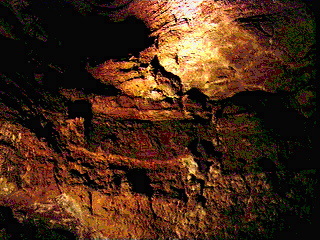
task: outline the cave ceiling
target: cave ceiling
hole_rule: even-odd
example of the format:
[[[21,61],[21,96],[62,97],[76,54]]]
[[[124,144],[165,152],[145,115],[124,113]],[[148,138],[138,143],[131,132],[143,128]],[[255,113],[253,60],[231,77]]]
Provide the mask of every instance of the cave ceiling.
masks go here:
[[[2,0],[0,4],[0,140],[0,239],[268,239],[301,239],[312,230],[316,198],[317,170],[314,157],[314,145],[316,118],[315,96],[316,63],[315,44],[315,15],[312,1],[286,0],[163,0],[153,1],[131,0],[54,0],[50,1],[26,0]]]

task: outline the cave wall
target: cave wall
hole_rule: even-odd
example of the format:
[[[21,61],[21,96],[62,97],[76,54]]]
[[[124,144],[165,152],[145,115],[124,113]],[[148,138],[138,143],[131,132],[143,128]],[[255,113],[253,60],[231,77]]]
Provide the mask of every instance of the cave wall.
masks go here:
[[[1,57],[4,61],[0,69],[0,238],[9,239],[87,239],[118,238],[151,239],[165,238],[236,239],[299,239],[313,229],[316,197],[315,189],[317,168],[314,157],[316,76],[315,55],[315,22],[312,3],[306,1],[215,1],[211,0],[187,1],[85,1],[7,1],[0,2]]]

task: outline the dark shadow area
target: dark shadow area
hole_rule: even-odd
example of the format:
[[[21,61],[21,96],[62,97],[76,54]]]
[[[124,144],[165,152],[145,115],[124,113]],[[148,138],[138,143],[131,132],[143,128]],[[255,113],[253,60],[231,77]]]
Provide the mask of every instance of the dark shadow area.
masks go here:
[[[177,95],[181,96],[182,94],[182,86],[180,77],[170,72],[166,71],[166,69],[162,66],[161,65],[157,56],[153,58],[153,59],[151,62],[152,68],[153,66],[153,71],[155,75],[159,75],[159,74],[165,78],[171,80],[165,83],[166,84],[167,84],[174,89],[177,94]]]
[[[184,202],[185,203],[189,202],[188,201],[188,196],[186,194],[185,189],[181,189],[171,186],[170,185],[170,190],[171,188],[172,192],[170,195],[171,197],[176,198]],[[167,193],[166,194],[167,196]]]
[[[65,101],[64,97],[60,95],[57,91],[52,91],[52,89],[48,89],[35,80],[33,73],[5,73],[4,75],[0,75],[1,84],[0,87],[0,100],[6,105],[19,113],[19,117],[25,120],[32,116],[40,115],[39,109],[44,109],[54,111],[63,111],[65,105]]]
[[[257,162],[259,167],[262,172],[276,172],[278,170],[276,165],[271,159],[264,157],[260,158],[259,158]]]
[[[196,197],[196,201],[201,204],[202,207],[205,207],[206,205],[207,199],[202,195],[197,195]]]
[[[83,16],[72,6],[65,2],[53,2],[33,1],[32,8],[34,14],[40,18],[43,26],[44,26],[50,40],[47,49],[42,49],[47,56],[54,56],[59,63],[64,63],[63,55],[67,56],[67,60],[71,58],[77,58],[90,57],[89,62],[92,67],[111,58],[118,59],[127,58],[131,55],[135,55],[153,43],[153,39],[149,38],[150,32],[142,21],[134,17],[129,17],[123,21],[119,22],[112,22],[105,16],[95,14],[91,16]]]
[[[112,85],[103,84],[98,80],[93,77],[85,68],[86,67],[80,68],[77,67],[76,69],[69,69],[59,77],[62,79],[60,86],[58,82],[59,87],[70,89],[74,88],[77,89],[81,90],[85,93],[89,94],[91,93],[99,95],[110,96],[116,96],[121,94],[121,90],[118,89]],[[53,79],[54,83],[55,79]]]
[[[0,73],[6,73],[20,71],[18,72],[23,72],[28,71],[27,66],[27,61],[25,57],[26,52],[24,42],[19,40],[23,39],[28,37],[24,35],[24,31],[23,26],[19,20],[15,15],[10,9],[0,2],[0,22],[5,24],[1,24],[5,29],[7,28],[11,34],[6,35],[9,37],[6,37],[2,34],[0,34],[0,50],[1,56]],[[15,38],[11,39],[10,37]]]
[[[90,0],[92,1],[88,1],[92,7],[98,10],[106,11],[116,11],[122,9],[127,6],[132,2],[135,0],[116,1],[108,1],[94,0]]]
[[[122,188],[121,187],[122,177],[123,176],[115,174],[113,178],[113,182],[114,184],[117,188],[118,189]]]
[[[49,122],[45,125],[44,130],[47,134],[47,135],[45,138],[51,148],[52,148],[57,152],[61,153],[64,148],[64,142],[61,140],[59,132],[56,130],[54,124],[51,122]]]
[[[251,113],[256,113],[257,117],[259,117],[265,129],[269,130],[274,134],[280,137],[299,137],[304,136],[305,138],[308,134],[307,130],[308,120],[302,115],[297,111],[290,106],[290,97],[289,93],[282,92],[276,93],[270,93],[263,91],[248,91],[244,92],[238,93],[236,95],[226,100],[227,105],[229,104],[239,106],[245,109],[246,112]]]
[[[238,158],[236,161],[238,166],[239,171],[242,173],[244,173],[244,169],[247,163],[247,161],[246,160],[242,158]]]
[[[56,91],[61,87],[66,88],[76,88],[84,90],[85,92],[110,96],[118,95],[121,92],[113,86],[108,86],[93,78],[86,70],[87,64],[94,66],[100,64],[109,59],[122,60],[138,55],[140,51],[153,44],[153,39],[149,37],[150,31],[142,21],[134,17],[129,17],[123,21],[115,22],[111,22],[107,16],[96,15],[88,16],[81,15],[79,8],[78,10],[67,1],[40,1],[36,0],[31,2],[26,11],[38,21],[31,21],[29,25],[23,26],[14,14],[6,7],[0,4],[0,8],[6,16],[4,16],[5,20],[12,24],[14,30],[18,30],[19,40],[12,40],[0,34],[0,48],[2,63],[0,67],[0,72],[9,73],[19,72],[22,73],[45,73],[45,78],[42,87],[47,90]],[[41,41],[34,37],[29,36],[25,29],[36,30],[41,27],[47,41]],[[54,70],[47,67],[54,65]]]
[[[72,118],[71,119],[78,117],[83,117],[81,118],[87,119],[91,121],[93,115],[92,110],[92,105],[89,101],[85,100],[76,100],[74,101],[69,103],[68,108],[68,118]]]
[[[185,93],[187,94],[189,99],[194,103],[199,105],[200,106],[201,106],[204,111],[209,111],[210,109],[210,107],[208,105],[209,98],[198,89],[196,88],[192,88]]]
[[[69,103],[68,108],[68,118],[74,119],[74,118],[78,117],[82,117],[84,120],[84,134],[87,140],[91,140],[92,124],[93,113],[92,110],[92,105],[89,101],[85,100],[76,100],[74,101]]]
[[[264,172],[267,178],[267,183],[271,185],[274,192],[279,194],[280,196],[285,197],[287,191],[291,190],[290,189],[287,183],[286,179],[281,179],[277,173],[277,172],[281,171],[280,170],[276,165],[273,160],[270,159],[265,157],[263,157],[258,159],[257,163],[259,167],[261,172]]]
[[[0,73],[9,73],[14,72],[18,70],[20,72],[27,72],[30,70],[26,67],[28,66],[25,56],[26,53],[24,43],[17,40],[14,40],[6,38],[2,35],[0,35],[0,48],[1,56]]]
[[[272,238],[272,239],[277,240],[285,240],[290,239],[295,240],[308,239],[312,239],[317,233],[316,224],[316,218],[312,219],[313,221],[311,222],[289,212],[290,213],[284,213],[279,216],[279,225],[283,226],[276,232]]]
[[[45,140],[49,145],[52,148],[57,152],[61,153],[63,148],[63,143],[59,137],[59,133],[55,128],[54,124],[39,116],[30,116],[29,118],[22,122],[20,123],[24,126],[30,129],[32,131],[31,132],[35,133],[36,137],[41,140]]]
[[[149,196],[147,197],[151,197],[153,194],[153,189],[150,184],[151,183],[150,179],[147,175],[145,170],[141,169],[131,169],[133,170],[129,170],[126,175],[129,182],[132,188],[132,190],[133,192],[143,194]]]
[[[188,144],[188,148],[193,155],[194,155],[195,159],[194,159],[198,166],[200,172],[208,172],[210,167],[213,163],[207,160],[212,157],[220,159],[218,156],[220,152],[215,151],[215,149],[212,143],[212,142],[202,139],[195,139]]]
[[[45,139],[53,149],[59,152],[61,151],[58,138],[59,134],[54,128],[54,126],[43,114],[43,110],[56,112],[60,111],[64,111],[65,101],[64,97],[57,92],[46,89],[34,79],[33,74],[27,73],[7,73],[4,75],[0,76],[1,83],[0,88],[0,101],[12,110],[14,114],[8,119],[19,123],[23,126],[30,129],[40,139]],[[6,117],[11,115],[5,114]]]
[[[266,131],[268,135],[274,139],[280,147],[279,158],[286,167],[291,170],[307,169],[316,167],[313,151],[312,152],[314,137],[315,121],[314,117],[307,118],[293,108],[291,101],[292,97],[289,93],[282,92],[274,93],[270,93],[262,91],[249,91],[239,93],[232,97],[221,102],[222,107],[215,117],[228,118],[240,113],[253,113],[260,123],[262,128]],[[225,113],[224,110],[226,106],[235,106],[239,108],[239,111],[234,113]]]
[[[244,159],[242,158],[238,158],[236,159],[232,159],[232,161],[226,162],[225,161],[222,165],[222,174],[225,175],[239,174],[243,177],[244,175],[248,173],[245,167],[247,163],[248,162]],[[261,171],[260,168],[259,171]]]
[[[72,89],[77,89],[82,91],[88,94],[92,93],[94,94],[108,96],[117,96],[121,94],[121,90],[118,89],[112,85],[103,84],[98,80],[96,79],[86,70],[84,64],[83,67],[78,66],[74,68],[66,69],[65,72],[61,73],[51,69],[48,69],[42,81],[42,85],[46,90],[57,91],[61,88]],[[71,67],[73,63],[71,63],[70,66]]]
[[[17,17],[15,16],[14,12],[10,10],[10,9],[0,2],[0,20],[1,18],[5,19],[8,24],[12,26],[16,26],[14,28],[10,29],[13,34],[17,37],[23,37],[23,34],[21,34],[23,31],[23,27],[21,23]],[[1,33],[0,38],[3,36]]]
[[[51,130],[44,121],[41,117],[37,116],[33,116],[35,117],[30,117],[30,118],[26,120],[24,124],[33,132],[34,132],[39,139],[43,138],[47,138],[50,136]]]
[[[199,171],[203,173],[205,173],[209,172],[210,166],[214,165],[212,164],[214,163],[198,158],[196,158],[194,159],[198,166]]]
[[[219,158],[221,157],[221,153],[215,150],[215,148],[212,142],[204,139],[196,139],[192,140],[188,146],[188,147],[193,155],[197,157],[206,159],[210,157],[214,157]]]
[[[63,229],[59,229],[49,228],[44,222],[38,221],[32,221],[32,219],[28,221],[21,223],[16,219],[14,218],[12,210],[8,207],[0,206],[0,238],[7,240],[31,240],[35,239],[58,240],[74,240],[78,239],[75,234],[69,231]]]

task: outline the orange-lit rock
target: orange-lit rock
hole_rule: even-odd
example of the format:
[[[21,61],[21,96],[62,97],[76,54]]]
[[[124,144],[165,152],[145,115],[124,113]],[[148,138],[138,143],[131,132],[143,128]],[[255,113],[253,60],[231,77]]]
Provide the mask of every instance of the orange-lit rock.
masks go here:
[[[154,1],[124,0],[107,3],[91,0],[48,2],[23,0],[0,2],[0,9],[7,12],[9,17],[0,15],[0,33],[5,40],[0,43],[12,53],[25,49],[21,56],[4,55],[9,59],[0,70],[0,239],[37,238],[91,239],[118,238],[149,239],[169,238],[188,239],[277,239],[305,237],[304,231],[311,231],[315,199],[316,171],[312,152],[315,121],[315,21],[310,4],[297,1],[229,1],[197,0]]]

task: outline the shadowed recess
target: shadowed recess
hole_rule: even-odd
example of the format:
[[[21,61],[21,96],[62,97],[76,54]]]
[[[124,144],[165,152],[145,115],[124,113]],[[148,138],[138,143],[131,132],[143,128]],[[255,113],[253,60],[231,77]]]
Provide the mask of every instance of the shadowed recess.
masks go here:
[[[85,100],[75,100],[77,101],[70,102],[68,108],[68,117],[72,119],[79,117],[82,117],[84,120],[84,134],[87,140],[91,140],[92,124],[93,113],[92,110],[92,105],[89,101]]]
[[[234,105],[242,108],[240,112],[255,113],[265,128],[270,131],[274,134],[278,136],[284,137],[297,136],[307,136],[307,133],[305,127],[308,121],[304,116],[290,106],[290,97],[289,93],[282,92],[274,93],[270,93],[263,91],[244,91],[246,92],[241,92],[228,99],[224,100],[222,105],[226,106],[230,106]],[[220,112],[218,117],[227,116]]]
[[[133,192],[143,194],[149,196],[147,197],[151,197],[153,194],[153,189],[150,184],[151,183],[150,179],[147,175],[145,170],[141,169],[132,169],[134,170],[129,170],[127,174],[126,175],[129,182],[132,188],[132,190]]]
[[[25,221],[21,223],[14,217],[12,210],[8,207],[0,206],[0,239],[29,240],[35,239],[48,240],[76,240],[77,238],[73,233],[64,229],[55,228],[51,228],[43,221],[38,221],[30,219]]]
[[[209,110],[208,106],[208,102],[209,98],[198,89],[196,88],[192,88],[186,92],[187,95],[189,99],[193,102],[197,104],[203,108],[203,110],[207,111]]]

